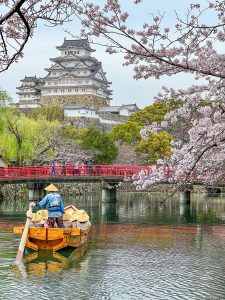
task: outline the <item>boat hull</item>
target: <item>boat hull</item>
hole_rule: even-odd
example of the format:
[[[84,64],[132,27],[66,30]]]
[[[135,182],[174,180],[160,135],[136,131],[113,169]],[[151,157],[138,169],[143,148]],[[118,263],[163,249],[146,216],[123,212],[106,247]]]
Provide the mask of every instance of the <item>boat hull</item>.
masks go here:
[[[89,229],[65,228],[36,228],[30,227],[28,233],[26,243],[26,247],[35,251],[44,250],[50,250],[57,251],[64,248],[68,247],[72,247],[76,248],[80,247],[86,243]],[[22,234],[24,227],[14,227],[13,232],[18,234]]]

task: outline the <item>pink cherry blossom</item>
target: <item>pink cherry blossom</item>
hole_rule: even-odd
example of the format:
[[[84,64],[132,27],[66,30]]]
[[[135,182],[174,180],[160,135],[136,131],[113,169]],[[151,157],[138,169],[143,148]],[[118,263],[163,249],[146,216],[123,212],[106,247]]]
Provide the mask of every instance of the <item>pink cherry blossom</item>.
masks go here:
[[[27,42],[34,33],[40,19],[55,25],[68,21],[71,16],[79,18],[83,27],[81,34],[87,37],[92,37],[93,41],[99,43],[99,38],[109,54],[120,52],[124,54],[123,67],[132,66],[134,79],[147,79],[151,77],[160,79],[164,76],[172,76],[183,73],[188,74],[196,80],[195,84],[185,89],[173,89],[166,87],[162,87],[162,91],[156,96],[156,101],[168,99],[179,99],[184,104],[173,111],[166,114],[164,121],[160,124],[153,124],[142,129],[141,134],[143,138],[147,138],[150,132],[154,133],[167,129],[173,133],[172,154],[170,158],[165,158],[159,162],[160,167],[152,166],[134,177],[135,183],[138,189],[143,189],[153,184],[166,180],[172,182],[181,182],[204,179],[210,182],[224,180],[225,130],[225,54],[223,53],[225,37],[225,6],[224,1],[220,0],[209,2],[205,0],[204,5],[190,3],[182,17],[178,12],[174,16],[174,26],[167,26],[165,17],[160,12],[156,15],[150,14],[148,20],[142,20],[142,25],[133,27],[130,14],[123,10],[123,1],[115,0],[105,0],[101,6],[97,1],[81,0],[48,1],[35,0],[23,1],[1,0],[0,5],[7,12],[0,17],[0,62],[0,71],[6,70],[11,64],[19,59]],[[142,6],[141,0],[134,0],[133,5]],[[210,103],[201,104],[203,99]],[[215,18],[208,18],[212,13]],[[181,127],[185,123],[185,130]]]

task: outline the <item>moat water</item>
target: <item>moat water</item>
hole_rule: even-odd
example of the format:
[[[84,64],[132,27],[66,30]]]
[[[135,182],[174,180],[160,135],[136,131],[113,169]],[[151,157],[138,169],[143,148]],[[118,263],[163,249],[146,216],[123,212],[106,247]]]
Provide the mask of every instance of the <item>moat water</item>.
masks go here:
[[[79,299],[101,300],[144,299],[180,300],[184,299],[197,300],[214,300],[225,299],[225,197],[221,196],[211,198],[204,195],[195,196],[190,205],[179,205],[179,199],[175,197],[160,208],[158,203],[165,195],[157,193],[128,193],[118,195],[118,201],[114,203],[102,203],[100,195],[90,195],[83,197],[74,196],[64,199],[64,205],[71,204],[84,209],[89,213],[92,227],[87,245],[72,252],[68,250],[53,254],[44,252],[30,254],[26,253],[22,264],[18,268],[14,263],[19,243],[21,237],[12,233],[12,224],[23,224],[28,204],[27,200],[17,199],[7,199],[0,203],[0,299],[27,299],[31,300],[42,299],[66,299],[70,300]]]

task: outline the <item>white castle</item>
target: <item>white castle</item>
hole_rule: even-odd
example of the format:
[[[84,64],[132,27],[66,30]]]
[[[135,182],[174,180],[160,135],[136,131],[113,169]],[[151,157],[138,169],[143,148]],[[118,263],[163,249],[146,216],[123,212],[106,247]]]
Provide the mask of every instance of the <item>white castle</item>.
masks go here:
[[[35,108],[43,106],[59,106],[64,107],[65,117],[90,117],[99,118],[99,112],[106,112],[114,114],[128,116],[138,110],[137,106],[132,104],[123,106],[110,106],[111,96],[112,92],[109,88],[111,83],[106,79],[106,74],[103,70],[102,65],[97,59],[90,55],[95,51],[91,47],[88,39],[84,39],[70,40],[64,39],[63,44],[55,48],[60,51],[60,56],[49,59],[53,63],[50,67],[45,69],[48,73],[44,78],[30,77],[26,77],[21,80],[22,84],[18,89],[19,103],[19,108]]]

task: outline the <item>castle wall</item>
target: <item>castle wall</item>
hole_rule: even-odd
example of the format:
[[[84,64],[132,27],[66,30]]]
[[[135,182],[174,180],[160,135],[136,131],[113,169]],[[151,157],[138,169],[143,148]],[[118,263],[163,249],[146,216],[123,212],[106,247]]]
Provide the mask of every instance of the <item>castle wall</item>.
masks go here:
[[[64,106],[68,104],[78,105],[82,105],[83,104],[90,107],[99,108],[104,106],[108,106],[105,98],[100,97],[93,95],[56,95],[54,96],[41,96],[41,99],[40,104],[44,106],[60,106],[60,107]]]
[[[112,129],[115,125],[116,124],[112,124],[100,123],[100,120],[96,118],[92,118],[80,117],[78,118],[68,117],[64,120],[68,122],[68,124],[75,126],[77,128],[87,128],[92,126],[96,128],[97,130],[102,131],[108,131],[112,130]]]

